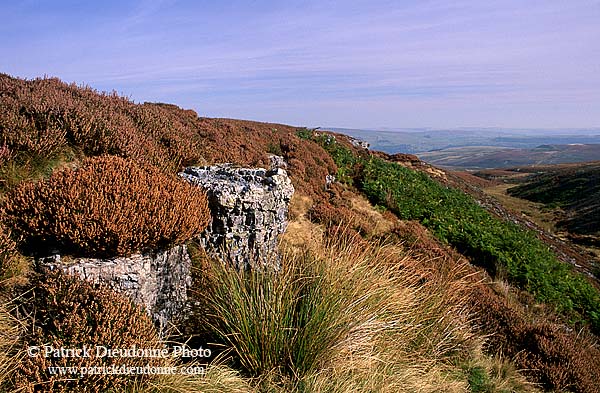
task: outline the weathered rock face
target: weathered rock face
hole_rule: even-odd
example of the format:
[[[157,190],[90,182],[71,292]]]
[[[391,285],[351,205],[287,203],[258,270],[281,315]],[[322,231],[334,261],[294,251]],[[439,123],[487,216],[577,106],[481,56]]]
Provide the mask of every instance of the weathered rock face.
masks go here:
[[[187,168],[180,176],[192,183],[201,186],[206,190],[213,219],[210,225],[199,237],[201,243],[207,251],[241,269],[278,264],[276,255],[278,236],[286,229],[288,205],[295,189],[284,169],[275,168],[268,171],[264,169],[235,168],[228,164],[216,166]],[[188,297],[187,292],[191,284],[191,260],[186,246],[182,245],[164,251],[107,259],[83,258],[63,258],[59,255],[39,259],[38,264],[43,269],[58,269],[96,283],[103,283],[129,297],[137,304],[144,306],[155,323],[162,330],[171,322],[177,321],[186,311]]]
[[[356,138],[352,137],[348,137],[349,141],[351,142],[353,146],[365,149],[369,149],[370,145],[369,143],[363,140]]]
[[[266,265],[278,265],[276,254],[278,235],[284,232],[287,225],[287,214],[289,202],[294,192],[294,188],[285,170],[278,168],[268,170],[262,169],[236,168],[229,164],[204,167],[190,167],[180,174],[186,180],[205,189],[209,200],[209,206],[213,220],[199,238],[204,249],[240,269],[260,268]]]
[[[133,300],[136,304],[144,306],[156,325],[162,330],[184,310],[187,299],[187,291],[191,284],[191,262],[186,245],[181,245],[168,250],[145,254],[137,254],[127,257],[120,257],[107,259],[81,258],[66,260],[57,255],[39,260],[44,268],[59,269],[66,273],[78,276],[82,279],[97,283],[103,283],[115,290],[124,294]]]

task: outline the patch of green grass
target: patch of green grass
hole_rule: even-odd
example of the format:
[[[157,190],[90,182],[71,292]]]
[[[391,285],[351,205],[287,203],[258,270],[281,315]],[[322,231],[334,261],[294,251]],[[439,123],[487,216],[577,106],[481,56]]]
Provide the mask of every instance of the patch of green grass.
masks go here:
[[[471,368],[467,371],[468,377],[468,381],[470,389],[472,393],[486,393],[490,391],[490,380],[485,369],[482,367],[479,366]]]
[[[279,143],[275,142],[270,142],[267,147],[267,152],[278,156],[283,156],[283,152]]]
[[[302,128],[297,130],[296,135],[300,138],[306,140],[310,140],[314,137],[313,136],[315,130],[307,128]]]
[[[71,148],[67,148],[63,150],[47,156],[25,153],[20,153],[15,157],[3,163],[0,167],[0,196],[23,181],[40,179],[49,177],[55,168],[83,157]]]

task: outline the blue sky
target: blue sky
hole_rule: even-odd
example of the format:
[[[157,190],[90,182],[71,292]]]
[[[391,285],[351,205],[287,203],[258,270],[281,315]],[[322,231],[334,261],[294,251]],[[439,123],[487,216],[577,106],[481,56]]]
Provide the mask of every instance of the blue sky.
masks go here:
[[[195,109],[201,116],[242,118],[299,125],[359,128],[394,127],[512,127],[551,128],[600,126],[600,1],[573,0],[331,1],[190,1],[158,0],[89,2],[81,1],[28,1],[0,2],[0,72],[27,78],[47,75],[109,91],[114,90],[137,101],[161,101]]]

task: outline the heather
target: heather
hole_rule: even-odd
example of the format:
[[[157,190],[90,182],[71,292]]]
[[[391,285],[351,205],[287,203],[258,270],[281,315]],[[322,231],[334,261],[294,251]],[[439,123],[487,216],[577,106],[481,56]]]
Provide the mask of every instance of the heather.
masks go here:
[[[4,218],[22,240],[22,247],[30,252],[41,253],[56,250],[66,254],[100,256],[126,255],[139,251],[164,248],[185,241],[205,228],[210,219],[206,196],[199,188],[190,185],[153,167],[113,156],[103,156],[85,160],[79,168],[57,170],[46,180],[35,182],[23,182],[7,195],[4,210]]]
[[[561,262],[531,233],[491,215],[472,198],[429,177],[416,157],[389,156],[354,147],[345,137],[284,125],[228,119],[209,119],[169,104],[143,103],[46,78],[27,81],[0,75],[0,166],[2,217],[0,225],[0,371],[9,370],[0,380],[9,391],[17,386],[25,391],[235,392],[500,392],[550,390],[597,391],[598,352],[596,339],[585,329],[596,326],[598,295],[587,281]],[[290,205],[290,222],[279,246],[281,268],[239,271],[205,252],[194,237],[209,221],[205,194],[173,175],[185,165],[230,162],[243,166],[269,166],[272,153],[283,157],[296,191]],[[34,273],[33,256],[59,250],[65,262],[80,255],[108,257],[167,248],[185,242],[195,267],[190,317],[173,328],[173,336],[161,338],[143,310],[107,287],[56,274]],[[46,373],[47,364],[40,359],[22,359],[27,345],[43,343],[72,346],[90,343],[149,346],[173,345],[164,339],[174,339],[211,346],[215,353],[203,376],[163,376],[152,378],[105,378],[65,381]],[[411,170],[400,165],[402,158],[412,162]]]

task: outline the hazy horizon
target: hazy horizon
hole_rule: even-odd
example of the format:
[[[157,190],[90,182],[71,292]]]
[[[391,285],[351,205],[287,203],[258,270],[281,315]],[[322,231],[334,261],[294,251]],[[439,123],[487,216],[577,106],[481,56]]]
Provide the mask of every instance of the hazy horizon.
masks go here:
[[[456,128],[587,129],[600,127],[600,0],[489,1],[463,0],[448,2],[439,0],[383,1],[277,1],[229,2],[157,0],[86,2],[60,0],[48,3],[34,1],[1,2],[2,27],[0,71],[27,79],[47,75],[106,91],[114,90],[136,101],[160,101],[194,109],[202,116],[237,118],[280,123],[343,128],[416,128],[449,129]]]

